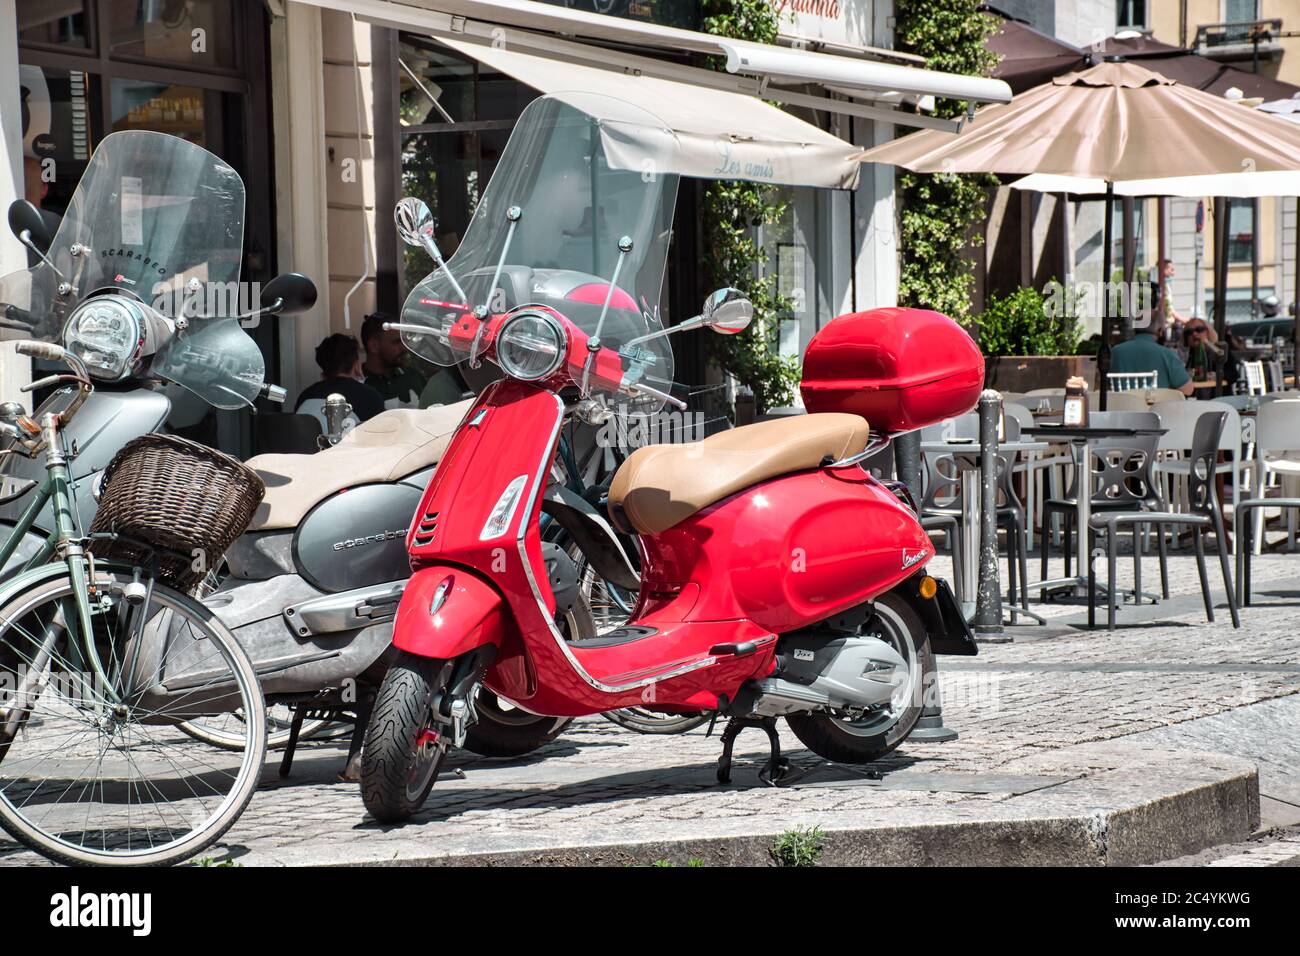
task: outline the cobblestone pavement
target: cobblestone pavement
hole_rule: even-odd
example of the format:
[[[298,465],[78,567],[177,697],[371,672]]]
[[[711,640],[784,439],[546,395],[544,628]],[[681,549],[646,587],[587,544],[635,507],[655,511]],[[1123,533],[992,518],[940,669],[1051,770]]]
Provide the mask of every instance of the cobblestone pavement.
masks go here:
[[[356,786],[334,781],[344,753],[339,745],[311,745],[300,750],[292,777],[283,783],[269,764],[262,789],[213,855],[228,853],[250,864],[365,857],[399,857],[413,847],[455,845],[467,852],[495,852],[532,841],[581,841],[584,835],[652,832],[657,822],[680,824],[699,834],[733,832],[747,823],[780,829],[816,822],[829,828],[902,815],[915,820],[937,811],[971,817],[1009,812],[1018,794],[1060,783],[1040,770],[1025,773],[1035,759],[1089,742],[1162,732],[1174,735],[1151,743],[1235,754],[1270,763],[1262,738],[1300,742],[1296,707],[1240,723],[1239,732],[1177,740],[1177,727],[1300,692],[1300,558],[1271,554],[1255,559],[1256,606],[1244,610],[1244,628],[1233,631],[1223,606],[1217,624],[1206,624],[1193,560],[1177,553],[1171,557],[1172,599],[1155,607],[1124,608],[1117,632],[1082,630],[1079,606],[1051,606],[1052,626],[1011,628],[1012,642],[985,645],[977,658],[942,658],[946,724],[961,732],[959,741],[943,744],[908,743],[875,767],[882,779],[847,787],[812,785],[777,789],[760,786],[756,774],[767,745],[761,733],[749,730],[739,739],[733,785],[721,787],[713,779],[720,743],[700,730],[677,737],[639,736],[596,717],[577,721],[559,740],[523,760],[497,761],[462,755],[455,757],[421,813],[405,828],[381,828],[365,817]],[[782,726],[782,738],[796,764],[806,769],[819,765]],[[0,863],[31,863],[36,858],[0,840]]]

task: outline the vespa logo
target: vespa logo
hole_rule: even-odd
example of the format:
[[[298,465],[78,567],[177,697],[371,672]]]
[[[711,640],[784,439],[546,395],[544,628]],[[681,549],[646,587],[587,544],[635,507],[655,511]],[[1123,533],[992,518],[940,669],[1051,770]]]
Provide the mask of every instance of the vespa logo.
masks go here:
[[[911,552],[904,547],[902,554],[902,569],[906,570],[925,560],[928,556],[929,552],[925,549],[921,549],[915,552]]]
[[[337,542],[332,545],[333,550],[338,551],[361,547],[374,543],[391,541],[398,539],[404,539],[407,533],[405,529],[399,530],[387,530],[371,535],[349,539]]]

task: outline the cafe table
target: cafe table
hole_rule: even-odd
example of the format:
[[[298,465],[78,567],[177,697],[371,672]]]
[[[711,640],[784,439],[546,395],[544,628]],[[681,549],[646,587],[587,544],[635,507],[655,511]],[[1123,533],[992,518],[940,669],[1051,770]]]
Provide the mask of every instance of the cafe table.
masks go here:
[[[1067,425],[1056,423],[1040,423],[1021,430],[1023,434],[1054,443],[1067,442],[1071,445],[1077,477],[1075,485],[1079,492],[1076,496],[1076,543],[1077,573],[1072,576],[1041,581],[1030,586],[1030,590],[1047,591],[1069,590],[1077,598],[1087,598],[1088,567],[1090,562],[1088,534],[1091,516],[1092,456],[1087,450],[1090,442],[1111,438],[1130,438],[1142,435],[1163,435],[1167,430],[1158,428],[1102,427]]]
[[[974,438],[955,438],[942,440],[923,440],[920,447],[922,454],[944,454],[952,456],[960,474],[962,542],[962,581],[963,611],[968,619],[973,617],[978,586],[981,521],[982,517],[980,467],[982,444]],[[997,452],[1011,456],[1023,452],[1045,451],[1049,446],[1045,441],[1002,441],[997,444]],[[1013,608],[1013,614],[1027,614],[1023,609]]]

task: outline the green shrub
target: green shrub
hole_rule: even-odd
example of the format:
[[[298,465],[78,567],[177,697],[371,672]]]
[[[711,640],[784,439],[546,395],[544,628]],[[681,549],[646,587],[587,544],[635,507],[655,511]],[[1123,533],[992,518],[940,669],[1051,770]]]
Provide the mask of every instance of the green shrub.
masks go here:
[[[1072,355],[1078,350],[1083,328],[1074,313],[1072,295],[1055,283],[1055,292],[1048,298],[1033,288],[1023,287],[1003,297],[990,296],[976,322],[976,339],[985,356],[1026,355]]]

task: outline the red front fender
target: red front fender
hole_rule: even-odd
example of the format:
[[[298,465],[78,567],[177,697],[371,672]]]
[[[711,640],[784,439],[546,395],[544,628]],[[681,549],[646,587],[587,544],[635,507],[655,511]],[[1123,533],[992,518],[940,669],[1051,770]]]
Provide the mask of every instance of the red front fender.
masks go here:
[[[425,657],[448,660],[488,644],[500,646],[506,633],[508,611],[500,594],[474,573],[461,568],[435,565],[417,570],[408,581],[399,605],[394,623],[393,643],[398,649]]]

